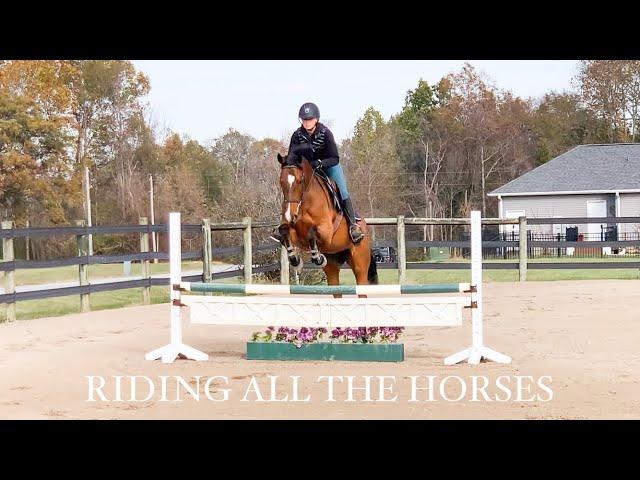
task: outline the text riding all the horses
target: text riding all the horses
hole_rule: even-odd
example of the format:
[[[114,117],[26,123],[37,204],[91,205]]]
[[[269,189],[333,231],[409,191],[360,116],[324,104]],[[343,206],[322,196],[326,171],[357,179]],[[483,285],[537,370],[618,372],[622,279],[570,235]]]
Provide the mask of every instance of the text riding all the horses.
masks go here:
[[[285,376],[247,377],[247,381],[231,383],[228,377],[220,375],[207,377],[197,376],[187,379],[177,376],[160,376],[156,381],[146,376],[115,376],[111,377],[87,376],[88,402],[146,402],[150,401],[171,402],[198,401],[224,402],[231,401],[269,403],[280,402],[299,402],[306,403],[318,400],[325,402],[536,402],[547,402],[553,399],[550,376],[503,375],[493,378],[483,375],[460,376],[414,375],[402,376],[399,380],[394,376],[319,375],[307,381],[300,376]],[[311,386],[317,387],[311,395]]]

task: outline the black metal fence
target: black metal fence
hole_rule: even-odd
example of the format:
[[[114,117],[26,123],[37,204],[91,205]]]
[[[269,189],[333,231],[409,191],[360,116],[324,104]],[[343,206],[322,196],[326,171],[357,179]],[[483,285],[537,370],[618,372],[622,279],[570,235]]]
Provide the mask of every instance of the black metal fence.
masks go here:
[[[640,258],[640,232],[625,232],[618,234],[616,230],[609,233],[604,231],[600,234],[586,233],[574,234],[570,233],[560,234],[547,234],[527,231],[527,259],[536,259],[568,257],[566,259],[603,258]],[[519,244],[520,236],[519,232],[499,232],[483,229],[483,258],[488,259],[500,260],[519,259]],[[469,234],[465,232],[460,234],[459,241],[469,241]],[[466,248],[463,252],[464,259],[469,256]],[[574,242],[576,246],[569,246]]]

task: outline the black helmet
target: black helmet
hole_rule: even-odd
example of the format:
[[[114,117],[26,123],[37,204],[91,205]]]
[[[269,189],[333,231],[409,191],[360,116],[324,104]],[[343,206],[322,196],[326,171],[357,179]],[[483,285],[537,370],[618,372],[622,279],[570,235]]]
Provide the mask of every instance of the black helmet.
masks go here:
[[[308,120],[314,118],[319,120],[320,116],[320,112],[317,106],[313,103],[308,102],[303,104],[300,108],[299,113],[299,118],[304,120]]]

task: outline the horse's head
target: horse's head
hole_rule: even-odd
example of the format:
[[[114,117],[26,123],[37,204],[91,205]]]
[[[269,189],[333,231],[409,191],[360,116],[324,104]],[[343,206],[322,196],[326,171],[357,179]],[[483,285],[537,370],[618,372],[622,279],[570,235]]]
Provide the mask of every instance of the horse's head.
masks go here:
[[[306,191],[313,174],[313,170],[310,163],[306,158],[299,156],[290,154],[283,157],[278,153],[277,157],[281,167],[280,184],[284,197],[284,201],[282,211],[285,220],[291,224],[295,224],[299,215],[302,202]]]

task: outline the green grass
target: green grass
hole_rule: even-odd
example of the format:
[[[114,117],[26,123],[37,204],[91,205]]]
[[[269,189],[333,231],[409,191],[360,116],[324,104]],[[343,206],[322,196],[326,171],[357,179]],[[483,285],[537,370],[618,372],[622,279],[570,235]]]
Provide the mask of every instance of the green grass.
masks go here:
[[[33,285],[59,282],[78,281],[78,266],[64,266],[62,267],[57,267],[38,269],[20,269],[15,271],[15,281],[16,285]],[[123,264],[100,264],[98,265],[90,265],[88,269],[89,280],[102,278],[117,277],[128,278],[123,275]],[[150,263],[151,274],[156,275],[169,272],[169,265],[167,261],[164,263]],[[183,270],[202,270],[202,262],[198,261],[183,262]],[[132,263],[131,268],[131,276],[140,276],[142,273],[142,268],[140,263]]]
[[[610,279],[640,279],[640,269],[569,269],[555,270],[546,269],[542,270],[527,270],[527,281],[587,280]],[[407,283],[456,283],[469,282],[469,270],[407,270]],[[512,282],[520,280],[518,270],[490,270],[484,269],[482,279],[486,282]],[[398,274],[396,270],[378,270],[379,282],[383,284],[390,284],[397,283]],[[341,274],[341,282],[347,284],[355,284],[355,278],[350,270],[342,269]]]
[[[637,257],[617,257],[613,256],[605,257],[594,257],[574,258],[565,256],[563,257],[543,257],[531,259],[528,259],[528,263],[613,263],[638,262],[640,259]],[[512,261],[518,261],[517,259]]]
[[[80,295],[73,295],[46,299],[21,301],[16,303],[16,318],[21,319],[31,319],[44,317],[65,315],[80,312]],[[126,289],[108,292],[98,292],[90,295],[90,304],[91,310],[99,310],[121,308],[126,306],[143,305],[142,288],[134,289]],[[168,302],[168,287],[155,286],[151,288],[151,303],[159,303]],[[0,318],[4,318],[4,313]]]

